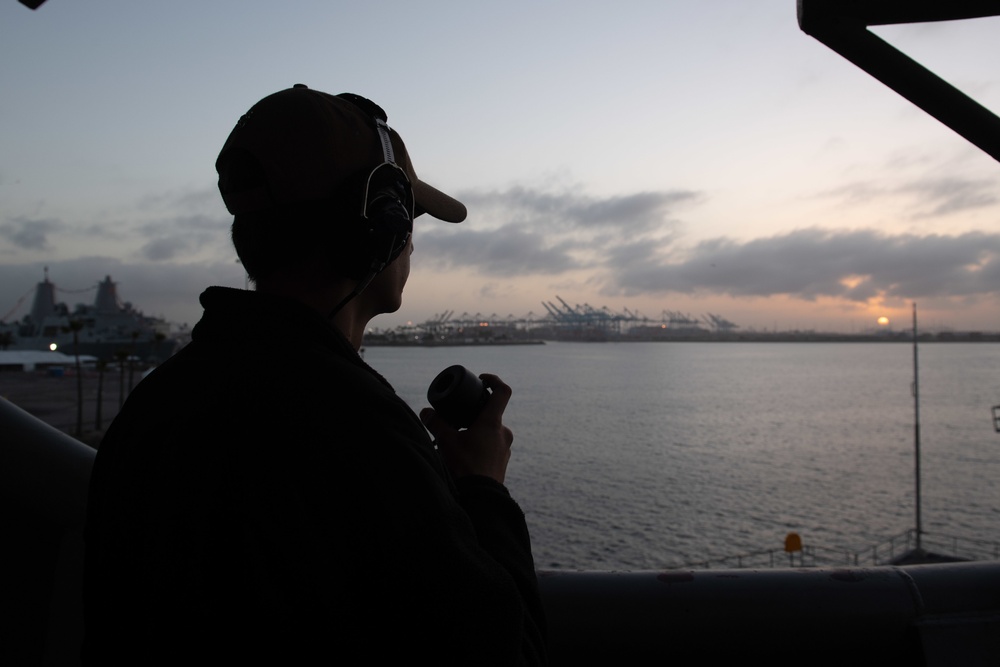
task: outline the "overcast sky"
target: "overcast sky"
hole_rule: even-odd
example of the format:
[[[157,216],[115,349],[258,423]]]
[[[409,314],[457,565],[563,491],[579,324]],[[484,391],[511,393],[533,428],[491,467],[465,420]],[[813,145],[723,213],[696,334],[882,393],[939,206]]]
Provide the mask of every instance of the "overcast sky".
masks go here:
[[[412,274],[401,312],[374,320],[376,327],[423,321],[446,311],[502,315],[544,314],[543,302],[557,299],[657,317],[667,309],[697,316],[715,312],[745,328],[862,331],[883,314],[904,327],[914,300],[926,326],[1000,331],[1000,164],[798,28],[794,0],[407,2],[352,2],[48,0],[38,11],[4,0],[0,2],[0,317],[22,318],[45,266],[68,304],[92,300],[96,282],[111,274],[122,298],[153,314],[192,324],[201,316],[197,296],[210,283],[242,287],[245,279],[228,239],[229,218],[216,189],[215,156],[238,118],[259,98],[300,81],[328,93],[353,91],[379,102],[405,140],[420,177],[466,202],[470,214],[461,226],[418,218]],[[875,32],[994,111],[1000,111],[1000,18],[878,28]]]

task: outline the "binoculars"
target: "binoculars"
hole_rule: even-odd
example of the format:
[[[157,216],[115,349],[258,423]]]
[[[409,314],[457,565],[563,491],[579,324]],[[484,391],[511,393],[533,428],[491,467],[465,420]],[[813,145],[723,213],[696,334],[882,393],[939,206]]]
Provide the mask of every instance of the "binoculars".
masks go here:
[[[454,365],[447,368],[437,375],[428,388],[427,399],[438,415],[455,428],[467,428],[474,420],[489,399],[490,393],[480,378],[461,365]]]

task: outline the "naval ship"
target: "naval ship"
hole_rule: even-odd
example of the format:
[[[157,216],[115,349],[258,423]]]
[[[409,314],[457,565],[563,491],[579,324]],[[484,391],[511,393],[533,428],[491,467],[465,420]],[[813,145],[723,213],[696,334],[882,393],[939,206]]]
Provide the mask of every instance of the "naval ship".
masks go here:
[[[72,310],[64,303],[56,301],[56,285],[49,280],[47,268],[43,281],[37,283],[30,313],[21,320],[13,323],[0,323],[0,349],[23,350],[57,351],[70,355],[76,354],[91,356],[103,361],[110,361],[124,357],[132,357],[142,361],[161,361],[170,357],[178,343],[171,337],[169,324],[163,319],[147,316],[127,302],[123,303],[118,299],[116,283],[108,276],[98,284],[96,296],[92,304],[79,304]]]

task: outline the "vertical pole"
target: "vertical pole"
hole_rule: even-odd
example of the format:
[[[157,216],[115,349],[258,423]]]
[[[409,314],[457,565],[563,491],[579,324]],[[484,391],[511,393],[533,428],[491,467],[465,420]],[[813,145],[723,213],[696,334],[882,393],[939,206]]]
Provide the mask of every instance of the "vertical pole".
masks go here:
[[[917,307],[914,301],[913,306],[913,366],[914,378],[913,382],[914,414],[915,482],[915,514],[916,550],[921,549],[922,526],[921,521],[921,481],[920,458],[920,429],[919,396],[918,347],[917,312]]]
[[[75,437],[80,441],[83,436],[83,385],[82,370],[79,351],[79,331],[82,327],[82,322],[78,321],[71,321],[70,325],[73,335],[77,392],[77,406]]]

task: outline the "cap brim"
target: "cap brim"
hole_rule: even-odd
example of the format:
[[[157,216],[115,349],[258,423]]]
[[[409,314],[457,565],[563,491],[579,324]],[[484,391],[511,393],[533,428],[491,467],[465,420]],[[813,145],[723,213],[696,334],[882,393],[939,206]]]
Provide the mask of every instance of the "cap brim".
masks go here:
[[[417,179],[412,185],[415,203],[416,215],[426,213],[440,220],[453,223],[459,223],[465,220],[467,213],[465,205],[437,189]]]

